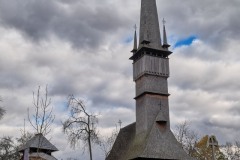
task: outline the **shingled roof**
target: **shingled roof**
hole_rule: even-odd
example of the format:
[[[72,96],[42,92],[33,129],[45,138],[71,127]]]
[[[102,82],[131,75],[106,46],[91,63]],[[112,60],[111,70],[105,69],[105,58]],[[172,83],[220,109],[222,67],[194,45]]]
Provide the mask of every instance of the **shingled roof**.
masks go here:
[[[49,150],[53,152],[56,151],[58,151],[58,149],[52,144],[41,134],[36,134],[34,137],[29,140],[26,144],[21,147],[19,151],[23,151],[28,148],[36,148],[45,150]]]
[[[116,140],[110,153],[106,160],[122,160],[145,159],[165,159],[177,160],[175,159],[182,160],[193,160],[193,158],[189,157],[184,151],[183,149],[178,149],[182,147],[181,146],[177,141],[171,131],[169,130],[162,132],[157,125],[154,125],[149,133],[147,137],[143,137],[143,135],[140,135],[136,136],[136,123],[133,123],[121,129]]]

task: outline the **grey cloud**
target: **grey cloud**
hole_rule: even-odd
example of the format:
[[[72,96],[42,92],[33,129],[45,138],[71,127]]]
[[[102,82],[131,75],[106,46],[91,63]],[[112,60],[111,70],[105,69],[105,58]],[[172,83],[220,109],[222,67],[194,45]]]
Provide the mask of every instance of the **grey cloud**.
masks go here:
[[[216,119],[212,118],[210,119],[207,125],[213,127],[215,127],[221,129],[227,129],[232,130],[239,131],[239,117],[236,122],[236,117],[235,119],[233,115],[232,117],[225,117],[220,119]]]
[[[222,119],[217,120],[209,119],[201,122],[203,127],[207,129],[205,131],[209,134],[213,134],[217,136],[220,141],[220,144],[224,144],[226,140],[234,142],[234,141],[238,140],[237,135],[239,135],[239,121],[236,121],[236,119],[229,117],[223,116]],[[237,120],[239,120],[238,118]]]
[[[3,88],[20,88],[25,86],[32,82],[32,80],[33,76],[27,71],[31,70],[28,66],[23,64],[19,64],[9,63],[10,62],[5,63],[5,62],[0,60],[1,64],[0,66],[4,65],[4,67],[1,67],[0,70],[0,87]],[[11,65],[11,67],[8,66]]]
[[[15,28],[20,30],[29,37],[35,40],[38,40],[44,37],[46,37],[49,31],[49,26],[51,22],[55,15],[57,15],[60,10],[56,7],[52,1],[43,0],[41,1],[21,1],[11,0],[5,1],[7,0],[1,0],[0,3],[0,9],[2,24],[8,26]]]
[[[60,107],[70,93],[77,97],[88,99],[90,111],[102,113],[101,124],[105,129],[113,126],[120,117],[126,125],[134,120],[134,83],[132,79],[132,68],[131,63],[128,59],[132,48],[132,44],[121,44],[121,38],[133,32],[132,25],[139,20],[139,11],[140,1],[133,1],[123,0],[119,1],[109,0],[105,1],[85,0],[66,0],[46,1],[26,0],[19,2],[15,0],[0,0],[0,43],[0,69],[1,73],[0,80],[1,95],[4,99],[4,105],[9,110],[1,124],[14,125],[15,119],[21,125],[26,114],[26,107],[31,106],[32,98],[32,91],[39,85],[49,85],[49,92],[54,102],[54,108],[58,117],[56,125],[68,114]],[[229,116],[237,116],[239,112],[238,105],[240,94],[239,87],[239,63],[240,59],[238,53],[239,36],[237,15],[239,15],[239,2],[235,0],[230,2],[221,0],[205,1],[195,1],[191,0],[166,2],[162,0],[158,0],[160,18],[165,17],[167,21],[167,32],[178,40],[193,34],[199,35],[200,41],[184,48],[176,48],[170,58],[171,75],[169,81],[171,123],[176,123],[185,118],[192,121],[192,126],[202,134],[215,134],[223,140],[231,140],[238,136],[236,130],[239,126],[226,123],[222,124]],[[213,115],[220,115],[220,119],[214,119]],[[119,108],[130,110],[123,113]],[[3,133],[11,133],[10,129]],[[72,50],[71,46],[78,47]],[[17,132],[18,128],[11,129]],[[16,35],[22,33],[23,37]],[[64,154],[71,153],[67,150]],[[61,157],[62,153],[57,157]]]
[[[7,27],[11,27],[21,31],[25,35],[36,42],[40,42],[49,38],[49,35],[53,34],[57,36],[62,39],[69,41],[74,47],[79,48],[97,48],[101,44],[106,44],[106,38],[110,35],[108,34],[113,34],[123,27],[131,20],[127,17],[123,17],[119,11],[116,5],[110,7],[102,5],[95,6],[95,8],[91,8],[87,5],[83,5],[75,1],[68,2],[68,7],[64,8],[61,1],[36,0],[30,1],[31,0],[26,0],[23,2],[19,2],[15,0],[0,0],[0,15],[1,23]]]
[[[235,104],[240,101],[236,99],[234,100],[226,98],[226,93],[219,92],[215,92],[211,90],[192,89],[192,90],[184,88],[176,88],[170,85],[170,92],[174,93],[170,97],[170,111],[174,118],[190,120],[192,123],[193,129],[199,133],[199,136],[202,136],[206,134],[215,134],[220,139],[222,144],[227,139],[230,141],[234,140],[234,136],[228,136],[226,139],[226,135],[231,133],[232,131],[236,132],[239,131],[239,114],[235,112],[238,106]],[[231,90],[227,91],[227,89],[225,92],[232,94]],[[235,92],[238,96],[235,97],[240,97],[240,94]],[[180,123],[179,121],[176,122]]]
[[[236,104],[232,106],[233,107],[229,109],[229,112],[231,115],[238,116],[240,115],[240,103],[239,98],[238,96],[238,101],[235,101]]]
[[[118,123],[120,119],[122,122],[122,126],[125,126],[134,122],[135,118],[135,114],[133,109],[128,109],[119,107],[109,110],[109,109],[102,114],[102,116],[100,112],[99,120],[101,127],[106,127],[110,126],[114,127],[119,125]]]
[[[50,93],[52,95],[60,95],[64,97],[64,96],[66,97],[72,94],[75,95],[79,93],[79,89],[75,86],[74,85],[74,80],[72,80],[69,78],[63,78],[57,77],[59,78],[56,83],[55,82],[52,86],[52,89]]]
[[[83,97],[89,97],[93,107],[97,110],[100,108],[118,107],[121,106],[128,108],[133,106],[127,98],[131,96],[133,99],[133,95],[130,94],[126,94],[126,89],[129,93],[129,89],[128,87],[124,88],[115,88],[114,86],[110,87],[108,86],[112,83],[118,83],[115,79],[114,77],[113,79],[114,74],[110,72],[108,77],[103,77],[102,73],[99,74],[94,76],[91,72],[91,68],[90,70],[86,70],[85,72],[79,72],[79,74],[75,76],[76,77],[72,76],[71,77],[72,73],[69,73],[69,77],[68,75],[64,76],[58,76],[54,77],[56,78],[53,83],[51,94],[54,95],[59,95],[66,96],[70,94],[74,94],[75,96],[80,98]],[[102,80],[98,82],[94,79],[100,79]],[[124,87],[124,84],[120,84],[121,87]],[[125,81],[121,76],[121,81]],[[102,71],[96,70],[94,71],[98,72]],[[77,82],[76,79],[80,79]]]
[[[238,69],[240,66],[235,62],[228,59],[222,59],[221,56],[225,56],[225,51],[219,53],[216,59],[221,58],[218,60],[206,60],[201,58],[201,50],[205,54],[209,53],[210,49],[206,49],[203,47],[199,52],[197,48],[202,48],[197,46],[193,50],[189,49],[183,50],[179,50],[176,52],[184,55],[173,55],[173,59],[171,59],[171,67],[172,71],[171,74],[170,83],[173,83],[179,87],[192,90],[195,89],[200,89],[213,92],[227,93],[231,91],[237,91],[240,86],[238,82],[240,81],[238,74]],[[189,56],[186,54],[190,51],[196,53],[196,56]],[[188,48],[192,48],[191,46]],[[231,55],[228,56],[231,57]]]
[[[212,0],[214,1],[204,0],[199,1],[189,0],[183,2],[175,0],[168,3],[162,0],[158,1],[158,2],[160,8],[159,13],[160,17],[165,17],[167,20],[167,27],[168,33],[173,34],[175,37],[177,34],[177,39],[185,38],[192,35],[196,35],[202,40],[215,46],[215,49],[220,49],[224,48],[224,44],[228,41],[229,38],[239,39],[240,32],[238,28],[240,24],[238,20],[237,20],[240,14],[240,9],[239,11],[240,3],[238,0],[234,0],[230,2],[223,0]]]

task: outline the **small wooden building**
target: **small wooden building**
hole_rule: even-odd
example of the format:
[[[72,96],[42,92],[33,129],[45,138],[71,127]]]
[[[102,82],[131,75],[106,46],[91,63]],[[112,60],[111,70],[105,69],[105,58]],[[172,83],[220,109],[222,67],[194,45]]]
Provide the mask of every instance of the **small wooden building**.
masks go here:
[[[41,134],[37,134],[32,138],[24,145],[19,149],[19,151],[21,155],[20,160],[57,160],[56,158],[52,156],[52,152],[58,151],[58,149],[52,144]]]

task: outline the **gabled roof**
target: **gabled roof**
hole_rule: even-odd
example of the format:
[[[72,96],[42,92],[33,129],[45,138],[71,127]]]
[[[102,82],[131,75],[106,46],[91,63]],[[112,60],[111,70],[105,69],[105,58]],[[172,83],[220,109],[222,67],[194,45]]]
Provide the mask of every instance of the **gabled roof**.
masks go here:
[[[141,135],[143,134],[136,135],[136,123],[134,123],[121,129],[116,140],[110,153],[106,159],[107,160],[124,160],[147,159],[160,159],[164,160],[168,159],[175,160],[195,160],[186,154],[182,148],[183,147],[179,144],[170,129],[162,132],[156,124],[154,125],[147,135]]]
[[[49,150],[53,152],[56,151],[58,151],[58,149],[52,144],[41,134],[36,134],[34,137],[29,140],[26,144],[21,147],[19,151],[22,151],[26,149],[27,148],[36,148],[40,149]]]

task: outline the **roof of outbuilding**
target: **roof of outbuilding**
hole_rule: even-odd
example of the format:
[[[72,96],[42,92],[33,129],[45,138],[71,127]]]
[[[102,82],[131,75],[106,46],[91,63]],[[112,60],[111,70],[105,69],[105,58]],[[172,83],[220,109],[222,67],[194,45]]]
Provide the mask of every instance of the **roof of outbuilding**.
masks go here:
[[[56,151],[58,151],[58,149],[52,144],[41,134],[36,134],[34,137],[29,140],[26,144],[21,147],[20,147],[19,151],[22,151],[26,149],[27,148],[35,148],[49,150],[53,152]]]

